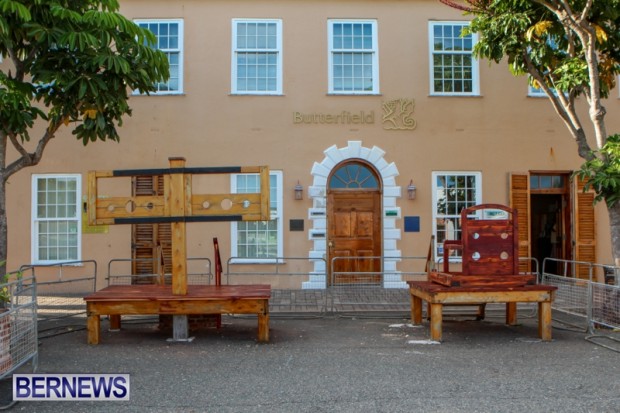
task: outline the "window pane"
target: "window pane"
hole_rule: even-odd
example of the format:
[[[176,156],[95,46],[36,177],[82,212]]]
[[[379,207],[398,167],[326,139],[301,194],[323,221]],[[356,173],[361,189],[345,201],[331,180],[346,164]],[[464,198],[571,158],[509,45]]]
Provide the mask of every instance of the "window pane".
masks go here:
[[[36,184],[37,192],[33,200],[36,213],[33,217],[34,223],[36,245],[34,249],[36,261],[78,259],[79,227],[80,196],[78,192],[78,178],[69,177],[46,177],[42,176],[36,178]]]
[[[460,214],[463,209],[474,205],[478,202],[479,196],[479,174],[465,174],[461,175],[441,174],[436,174],[434,185],[435,197],[436,201],[434,214],[436,218],[435,222],[436,248],[437,257],[441,258],[443,253],[443,241],[449,239],[460,239]],[[454,257],[458,257],[457,253]]]
[[[181,43],[181,36],[179,28],[179,23],[175,22],[163,21],[161,22],[143,22],[137,23],[142,27],[146,28],[152,32],[156,38],[155,44],[151,47],[164,51],[168,58],[169,64],[176,67],[176,72],[175,76],[171,76],[168,82],[157,84],[157,92],[180,91],[180,72],[179,67],[180,63]]]
[[[471,54],[473,43],[472,36],[461,37],[465,24],[437,23],[432,26],[433,45],[432,58],[433,63],[432,78],[433,91],[443,93],[472,94],[475,90],[473,75],[473,58]]]
[[[541,188],[548,189],[552,187],[552,177],[550,176],[549,176],[544,175],[540,176],[540,184]]]
[[[236,66],[236,91],[253,92],[277,92],[279,87],[279,69],[278,32],[278,24],[274,22],[237,22]],[[245,52],[240,49],[253,49],[255,52]]]
[[[278,176],[276,173],[270,173],[270,203],[272,220],[268,221],[237,222],[232,225],[236,233],[236,243],[233,247],[236,251],[236,255],[240,258],[271,259],[276,258],[279,250],[281,239],[281,234],[279,234],[280,199],[281,193]],[[233,177],[235,184],[235,192],[240,193],[253,193],[260,192],[260,176],[257,174],[240,174]]]
[[[374,25],[370,23],[333,23],[332,23],[332,66],[329,71],[332,79],[332,90],[344,92],[375,92],[375,79],[373,79],[375,54],[374,48]]]

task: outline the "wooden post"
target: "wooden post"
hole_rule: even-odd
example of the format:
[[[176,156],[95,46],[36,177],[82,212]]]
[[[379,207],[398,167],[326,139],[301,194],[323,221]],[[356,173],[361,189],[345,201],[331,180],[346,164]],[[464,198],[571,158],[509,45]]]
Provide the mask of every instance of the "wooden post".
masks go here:
[[[172,264],[172,294],[177,295],[187,295],[187,264],[186,241],[186,222],[171,222]],[[184,173],[171,173],[169,176],[168,187],[168,191],[165,191],[165,195],[168,199],[169,215],[173,217],[186,217],[190,211],[185,210],[188,204],[188,196],[191,200],[191,176]],[[169,341],[193,341],[189,338],[188,321],[188,315],[173,315],[173,338]],[[180,168],[185,168],[185,158],[179,157],[171,157],[169,160],[171,169]]]
[[[113,315],[109,315],[109,327],[110,331],[119,331],[121,328],[121,315],[115,314],[111,314]]]
[[[186,245],[186,225],[183,220],[182,222],[174,222],[171,224],[172,252],[172,293],[178,295],[187,295],[187,268]],[[171,173],[170,178],[168,195],[170,199],[168,203],[170,210],[170,216],[182,217],[186,216],[186,197],[187,183],[185,173]],[[171,169],[185,167],[185,158],[169,158]],[[191,198],[191,191],[189,195]]]
[[[552,337],[552,314],[551,301],[544,301],[538,303],[538,323],[539,337],[544,341],[551,341]]]
[[[506,324],[509,325],[517,325],[517,303],[515,302],[509,302],[507,303],[506,304]]]
[[[413,325],[420,325],[422,322],[422,301],[419,297],[412,295],[411,297],[412,301],[411,316],[411,321]]]
[[[431,339],[440,342],[442,339],[442,318],[443,304],[439,303],[430,303],[431,310],[430,311],[430,325]]]
[[[100,335],[100,314],[92,314],[87,311],[87,340],[88,344],[92,344],[94,345],[99,343]]]

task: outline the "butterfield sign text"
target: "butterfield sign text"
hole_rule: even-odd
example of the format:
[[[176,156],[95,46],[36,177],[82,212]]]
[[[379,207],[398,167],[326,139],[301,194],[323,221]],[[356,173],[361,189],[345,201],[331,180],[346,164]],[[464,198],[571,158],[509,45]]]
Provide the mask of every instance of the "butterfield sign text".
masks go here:
[[[295,111],[297,112],[293,112],[293,124],[341,124],[345,125],[356,124],[374,124],[375,120],[375,115],[374,111],[367,112],[363,111],[352,113],[348,111],[343,111],[338,114],[312,113],[304,113]]]

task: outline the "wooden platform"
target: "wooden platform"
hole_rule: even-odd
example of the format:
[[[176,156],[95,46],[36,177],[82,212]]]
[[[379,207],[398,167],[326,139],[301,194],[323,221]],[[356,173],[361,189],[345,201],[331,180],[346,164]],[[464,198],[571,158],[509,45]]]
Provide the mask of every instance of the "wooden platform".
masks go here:
[[[449,287],[467,286],[474,287],[494,286],[511,287],[515,287],[535,284],[536,280],[536,276],[532,274],[503,275],[499,276],[495,275],[463,275],[431,271],[428,277],[430,281]]]
[[[268,285],[233,285],[215,286],[189,285],[186,295],[172,295],[171,287],[163,285],[112,285],[85,297],[87,305],[87,316],[88,344],[98,344],[100,337],[100,315],[110,315],[110,329],[119,329],[122,315],[166,314],[173,315],[206,314],[258,314],[258,342],[269,342],[269,301],[272,288]]]
[[[442,341],[443,304],[478,305],[482,303],[506,303],[506,324],[514,326],[517,322],[517,302],[538,302],[538,335],[544,341],[550,341],[552,337],[551,318],[551,304],[554,300],[557,287],[544,285],[529,285],[513,287],[500,286],[486,286],[482,287],[472,286],[449,287],[436,283],[425,281],[408,281],[411,297],[411,322],[418,325],[422,323],[422,301],[429,302],[430,330],[431,340]]]

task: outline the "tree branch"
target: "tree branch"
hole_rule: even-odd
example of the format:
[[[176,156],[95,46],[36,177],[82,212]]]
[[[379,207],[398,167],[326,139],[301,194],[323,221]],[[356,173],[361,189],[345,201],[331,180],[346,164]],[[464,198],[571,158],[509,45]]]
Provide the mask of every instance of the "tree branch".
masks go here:
[[[545,7],[556,15],[560,21],[564,23],[567,28],[579,38],[583,48],[584,57],[588,66],[589,84],[588,86],[589,92],[586,96],[588,99],[589,115],[594,127],[596,143],[599,149],[606,143],[607,133],[603,119],[606,113],[605,108],[601,105],[598,63],[598,56],[596,52],[596,31],[587,19],[589,13],[593,5],[593,0],[587,0],[582,11],[580,13],[580,17],[576,19],[569,3],[564,0],[557,1],[533,0],[535,2]]]
[[[539,84],[541,88],[545,91],[555,111],[565,124],[578,145],[578,152],[581,157],[587,160],[592,159],[591,149],[587,141],[585,133],[575,109],[575,96],[571,95],[567,97],[562,93],[557,93],[547,85],[543,76],[536,68],[532,62],[526,51],[523,56],[527,66],[528,72]]]
[[[44,150],[47,145],[54,137],[62,122],[60,122],[47,128],[45,133],[41,139],[40,139],[34,152],[28,153],[22,146],[22,151],[19,151],[22,156],[13,162],[4,170],[3,177],[5,181],[12,175],[26,167],[38,164],[42,158]],[[12,143],[15,144],[12,137],[11,139]]]
[[[23,157],[28,157],[30,156],[26,150],[23,146],[18,140],[16,134],[12,133],[9,133],[8,136],[11,142],[14,147],[22,156]]]

